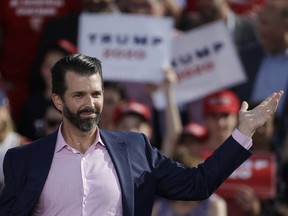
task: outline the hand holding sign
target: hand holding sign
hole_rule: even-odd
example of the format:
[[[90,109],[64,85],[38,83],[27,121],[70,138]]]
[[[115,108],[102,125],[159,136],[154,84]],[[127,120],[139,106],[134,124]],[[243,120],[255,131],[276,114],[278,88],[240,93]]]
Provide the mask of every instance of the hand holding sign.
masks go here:
[[[263,125],[275,112],[279,103],[280,99],[282,96],[284,92],[283,91],[279,91],[279,92],[274,93],[253,109],[252,110],[248,110],[248,103],[244,101],[241,106],[241,108],[239,112],[239,122],[238,129],[244,134],[249,137],[253,137],[252,136],[257,128]]]

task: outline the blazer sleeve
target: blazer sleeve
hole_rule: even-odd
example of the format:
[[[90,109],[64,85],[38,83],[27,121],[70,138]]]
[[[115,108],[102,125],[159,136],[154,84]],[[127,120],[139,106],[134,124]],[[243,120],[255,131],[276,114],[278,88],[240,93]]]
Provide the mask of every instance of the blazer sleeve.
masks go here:
[[[0,215],[3,216],[10,215],[10,211],[11,212],[16,201],[15,190],[15,181],[14,183],[15,177],[13,173],[13,167],[11,164],[11,149],[9,149],[5,155],[4,161],[3,164],[3,170],[5,178],[5,186],[2,191],[0,195]]]
[[[154,166],[157,181],[156,186],[156,193],[161,196],[171,199],[184,200],[200,200],[207,199],[244,161],[251,156],[251,153],[244,148],[230,136],[214,153],[201,164],[194,168],[186,168],[180,164],[173,161],[163,156],[155,150],[151,150],[151,159]]]

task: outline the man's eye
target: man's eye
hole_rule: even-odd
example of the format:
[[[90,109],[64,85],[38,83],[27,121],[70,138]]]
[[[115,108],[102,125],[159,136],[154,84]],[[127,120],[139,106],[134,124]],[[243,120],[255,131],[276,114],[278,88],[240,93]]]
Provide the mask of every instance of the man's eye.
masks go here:
[[[102,92],[96,92],[92,95],[95,97],[98,97],[102,95]]]
[[[79,98],[83,96],[80,94],[75,94],[74,97]]]

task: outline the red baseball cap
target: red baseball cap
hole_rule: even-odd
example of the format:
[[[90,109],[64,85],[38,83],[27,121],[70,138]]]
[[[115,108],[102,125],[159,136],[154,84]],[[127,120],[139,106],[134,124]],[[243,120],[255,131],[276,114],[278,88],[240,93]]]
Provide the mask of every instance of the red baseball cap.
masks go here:
[[[192,136],[198,139],[203,140],[207,137],[207,131],[206,127],[202,126],[204,125],[199,124],[196,122],[193,121],[189,123],[183,128],[183,134],[191,135]]]
[[[204,98],[204,114],[215,113],[238,113],[240,108],[240,101],[237,95],[233,92],[229,90],[223,90],[218,92],[211,94]]]
[[[127,114],[135,114],[139,116],[148,122],[151,120],[151,113],[148,107],[145,105],[141,103],[135,101],[131,101],[131,100],[126,102],[120,106],[116,108],[115,113],[115,122],[116,122],[122,117]]]

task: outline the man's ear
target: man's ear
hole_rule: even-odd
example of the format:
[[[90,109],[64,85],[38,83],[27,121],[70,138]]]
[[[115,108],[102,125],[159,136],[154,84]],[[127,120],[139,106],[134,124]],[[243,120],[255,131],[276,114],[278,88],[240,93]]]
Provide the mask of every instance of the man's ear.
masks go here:
[[[62,114],[63,108],[63,103],[61,97],[57,94],[53,93],[51,97],[52,100],[56,109],[58,109]]]

